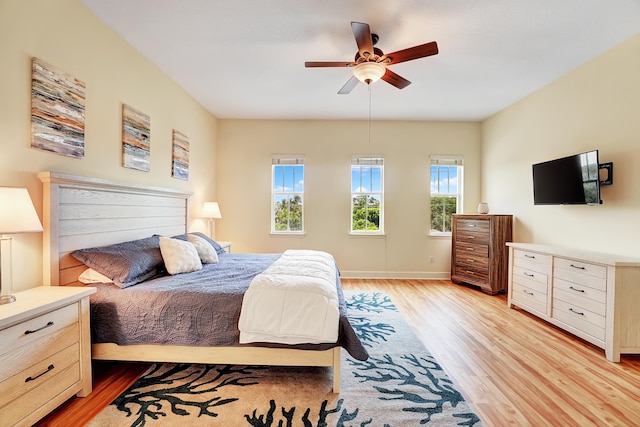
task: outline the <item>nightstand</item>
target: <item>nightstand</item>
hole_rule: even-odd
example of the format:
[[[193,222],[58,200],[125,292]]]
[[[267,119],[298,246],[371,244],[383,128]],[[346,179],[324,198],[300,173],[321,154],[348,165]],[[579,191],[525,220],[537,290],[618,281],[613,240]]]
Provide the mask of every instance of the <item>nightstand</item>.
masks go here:
[[[95,292],[95,287],[42,286],[15,293],[16,302],[0,306],[0,390],[0,411],[3,425],[32,425],[75,394],[81,398],[92,392],[89,314],[89,295]]]
[[[231,241],[217,241],[218,244],[224,249],[225,253],[231,253],[231,249],[232,243]]]

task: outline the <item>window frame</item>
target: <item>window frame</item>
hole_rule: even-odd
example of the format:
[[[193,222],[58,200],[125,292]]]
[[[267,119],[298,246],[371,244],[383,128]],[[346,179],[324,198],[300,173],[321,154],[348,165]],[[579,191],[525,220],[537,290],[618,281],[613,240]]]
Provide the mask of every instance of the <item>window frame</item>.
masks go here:
[[[464,157],[461,155],[431,155],[429,161],[428,175],[429,177],[429,212],[428,216],[429,232],[429,236],[440,236],[451,237],[452,231],[445,231],[435,230],[431,227],[432,221],[432,200],[434,196],[452,197],[456,197],[456,210],[455,214],[459,214],[463,212],[464,190]],[[432,185],[432,168],[435,167],[451,167],[453,166],[457,168],[457,192],[434,192]]]
[[[277,235],[302,235],[305,233],[304,208],[304,179],[305,174],[304,159],[304,155],[298,154],[274,154],[272,157],[271,177],[270,222],[270,234]],[[300,216],[301,226],[300,230],[290,230],[290,223],[287,224],[287,230],[276,230],[276,197],[286,197],[288,194],[289,200],[293,197],[300,196],[301,202],[301,212]],[[285,166],[302,166],[302,191],[295,191],[295,181],[293,188],[289,191],[276,191],[276,168]],[[283,174],[283,185],[285,179]]]
[[[350,209],[349,234],[356,235],[384,235],[384,156],[380,155],[353,155],[350,164]],[[354,212],[354,197],[361,196],[369,197],[369,194],[379,198],[379,205],[378,230],[353,230]],[[361,168],[365,166],[380,167],[380,191],[353,192],[353,188],[354,184],[353,179],[354,165]],[[360,171],[360,185],[362,182],[362,168]],[[370,183],[373,183],[373,173],[371,173]],[[357,188],[363,188],[361,185]]]

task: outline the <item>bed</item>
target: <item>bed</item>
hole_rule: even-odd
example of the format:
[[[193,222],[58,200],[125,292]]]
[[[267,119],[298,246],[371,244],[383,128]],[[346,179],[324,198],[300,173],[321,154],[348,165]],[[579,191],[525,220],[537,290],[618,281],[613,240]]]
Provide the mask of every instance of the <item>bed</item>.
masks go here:
[[[189,214],[189,192],[51,172],[42,172],[37,175],[43,184],[44,236],[44,283],[51,286],[82,285],[77,279],[87,269],[87,265],[70,255],[84,249],[147,239],[151,236],[186,237]],[[299,366],[324,366],[333,368],[333,392],[340,392],[340,354],[342,345],[356,358],[365,359],[367,355],[346,318],[346,310],[338,276],[336,276],[336,289],[340,299],[340,322],[339,337],[337,343],[284,345],[240,344],[228,336],[237,334],[237,309],[225,320],[228,330],[218,341],[191,344],[182,341],[162,340],[158,343],[129,341],[125,338],[117,337],[119,330],[111,325],[106,328],[92,327],[92,358],[103,360],[223,364]],[[156,292],[156,297],[166,300],[171,283],[179,276],[189,277],[190,286],[203,287],[194,277],[211,274],[222,282],[222,276],[228,277],[224,306],[230,305],[229,301],[241,299],[243,291],[253,277],[278,258],[279,254],[250,255],[246,254],[219,254],[219,263],[205,265],[198,272],[168,277],[164,275],[121,289],[111,284],[92,283],[98,290],[92,301],[92,318],[114,303],[103,299],[118,292],[133,295],[151,287],[150,283],[156,281],[161,290]],[[198,330],[201,337],[207,337],[209,333],[202,333],[201,326],[210,323],[205,319],[194,323],[186,329]],[[144,309],[144,317],[153,314],[154,309]],[[166,317],[167,310],[154,310]],[[211,315],[211,310],[195,310]],[[106,310],[107,319],[113,315]]]

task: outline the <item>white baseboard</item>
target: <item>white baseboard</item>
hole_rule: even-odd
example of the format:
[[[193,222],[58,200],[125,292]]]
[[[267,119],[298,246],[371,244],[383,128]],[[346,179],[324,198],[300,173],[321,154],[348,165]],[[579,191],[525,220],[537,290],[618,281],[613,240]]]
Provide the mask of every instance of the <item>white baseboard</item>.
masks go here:
[[[450,280],[450,271],[442,272],[409,272],[387,271],[347,271],[341,270],[340,273],[341,277],[348,278],[360,278],[377,279],[375,278],[384,279],[412,279],[435,280]]]

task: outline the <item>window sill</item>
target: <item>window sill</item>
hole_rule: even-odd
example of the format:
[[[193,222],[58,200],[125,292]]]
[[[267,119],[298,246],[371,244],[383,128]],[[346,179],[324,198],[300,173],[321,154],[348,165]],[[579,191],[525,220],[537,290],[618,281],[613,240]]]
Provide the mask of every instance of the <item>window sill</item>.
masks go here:
[[[283,237],[303,237],[307,234],[304,232],[270,232],[271,237],[272,236]]]
[[[351,236],[355,236],[374,237],[384,237],[386,233],[382,232],[354,232],[353,231],[349,232],[350,237]]]
[[[428,235],[430,237],[452,237],[452,232],[429,232]]]

